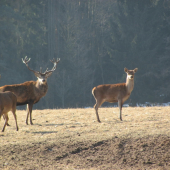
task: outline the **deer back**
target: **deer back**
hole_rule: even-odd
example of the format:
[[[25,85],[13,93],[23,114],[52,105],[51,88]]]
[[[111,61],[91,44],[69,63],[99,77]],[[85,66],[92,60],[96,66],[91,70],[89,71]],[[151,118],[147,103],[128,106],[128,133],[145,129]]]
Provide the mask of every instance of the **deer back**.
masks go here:
[[[113,103],[111,102],[117,102],[119,98],[123,98],[128,95],[126,94],[128,93],[127,91],[126,84],[124,83],[121,83],[117,84],[108,84],[100,85],[96,87],[94,87],[92,91],[95,97],[95,98],[99,99],[100,98],[104,100],[105,101]]]

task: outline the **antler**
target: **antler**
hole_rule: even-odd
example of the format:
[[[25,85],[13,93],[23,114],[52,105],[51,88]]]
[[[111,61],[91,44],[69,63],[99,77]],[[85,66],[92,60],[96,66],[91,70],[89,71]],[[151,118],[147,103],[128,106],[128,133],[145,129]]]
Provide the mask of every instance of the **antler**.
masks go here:
[[[60,60],[60,58],[57,58],[57,62],[55,59],[51,60],[50,60],[54,65],[52,69],[50,70],[49,71],[47,67],[47,70],[43,73],[46,74],[51,73],[56,69],[57,65]]]
[[[40,73],[29,68],[28,64],[31,59],[32,58],[27,58],[27,55],[24,60],[22,57],[23,64],[24,63],[26,65],[29,70],[35,73]]]
[[[22,57],[23,64],[24,63],[30,71],[34,72],[34,73],[36,76],[41,75],[46,75],[44,76],[49,77],[56,68],[57,66],[57,64],[60,60],[58,57],[57,62],[55,59],[51,60],[50,60],[54,65],[52,69],[50,70],[48,70],[48,67],[44,73],[42,73],[42,69],[40,67],[40,72],[36,71],[33,70],[29,68],[28,63],[29,62],[31,58],[27,58],[27,55],[24,60]]]

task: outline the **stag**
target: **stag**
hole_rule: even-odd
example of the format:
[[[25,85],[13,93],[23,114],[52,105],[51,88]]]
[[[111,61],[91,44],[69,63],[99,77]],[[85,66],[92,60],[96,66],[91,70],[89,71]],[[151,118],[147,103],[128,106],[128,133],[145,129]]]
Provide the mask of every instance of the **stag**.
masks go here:
[[[48,71],[48,67],[44,73],[43,74],[41,70],[39,71],[41,72],[32,70],[28,65],[30,58],[26,58],[28,57],[26,55],[25,59],[22,59],[23,62],[31,72],[33,72],[36,77],[37,77],[37,81],[27,81],[23,83],[19,84],[9,85],[7,85],[0,87],[0,92],[10,91],[14,93],[16,95],[17,99],[17,106],[27,104],[27,112],[26,123],[28,126],[28,118],[30,115],[30,124],[33,125],[32,116],[32,109],[34,104],[38,102],[42,97],[46,95],[48,89],[47,78],[51,76],[54,70],[55,70],[60,59],[57,59],[57,61],[54,59],[50,61],[54,64],[54,65],[52,69]]]

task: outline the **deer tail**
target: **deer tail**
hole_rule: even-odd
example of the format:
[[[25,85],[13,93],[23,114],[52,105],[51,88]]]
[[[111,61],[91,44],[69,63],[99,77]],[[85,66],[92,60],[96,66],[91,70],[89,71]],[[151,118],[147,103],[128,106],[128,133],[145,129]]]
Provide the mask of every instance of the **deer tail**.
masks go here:
[[[95,98],[95,94],[96,88],[95,86],[92,90],[92,94]]]

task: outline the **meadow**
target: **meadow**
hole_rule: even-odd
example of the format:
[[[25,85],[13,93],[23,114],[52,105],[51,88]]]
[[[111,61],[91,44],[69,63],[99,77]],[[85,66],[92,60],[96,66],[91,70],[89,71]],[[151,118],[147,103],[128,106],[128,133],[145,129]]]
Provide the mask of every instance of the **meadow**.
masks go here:
[[[26,117],[26,110],[17,110],[17,116],[19,131],[16,131],[15,122],[12,113],[9,112],[9,124],[11,125],[6,127],[5,132],[0,132],[0,139],[1,143],[0,148],[0,169],[9,170],[17,169],[18,170],[70,170],[78,169],[87,170],[100,170],[121,169],[125,170],[138,169],[155,169],[166,170],[170,169],[170,107],[123,107],[122,115],[123,121],[120,121],[119,116],[119,111],[118,107],[108,108],[99,108],[99,114],[101,123],[97,122],[94,108],[59,109],[33,110],[33,121],[34,125],[26,125],[25,121]],[[1,131],[4,123],[3,117],[1,118],[0,125],[0,129]]]

